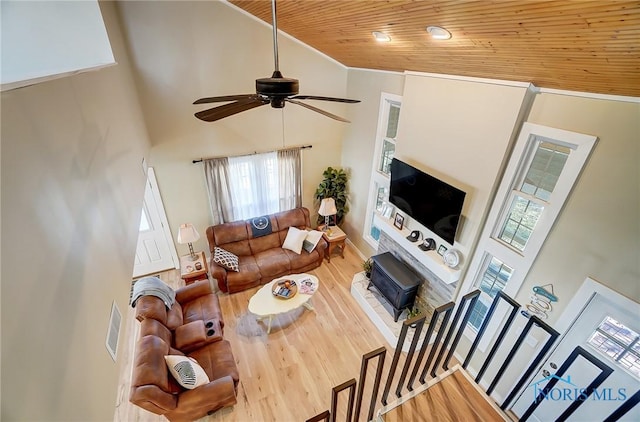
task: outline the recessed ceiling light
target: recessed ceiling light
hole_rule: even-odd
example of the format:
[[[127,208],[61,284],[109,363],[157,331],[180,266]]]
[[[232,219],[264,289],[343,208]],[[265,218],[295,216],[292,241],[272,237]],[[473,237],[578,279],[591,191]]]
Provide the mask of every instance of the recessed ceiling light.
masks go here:
[[[428,26],[426,29],[433,39],[444,40],[450,39],[452,35],[449,31],[441,27],[437,26]]]
[[[391,41],[391,37],[388,35],[382,32],[376,31],[372,32],[372,33],[376,40],[380,42],[387,42]]]

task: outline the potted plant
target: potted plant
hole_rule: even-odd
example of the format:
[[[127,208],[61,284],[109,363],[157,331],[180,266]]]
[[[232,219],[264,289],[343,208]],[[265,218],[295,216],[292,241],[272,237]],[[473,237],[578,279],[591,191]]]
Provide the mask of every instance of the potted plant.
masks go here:
[[[318,204],[325,198],[332,198],[334,199],[337,211],[336,218],[336,225],[340,225],[343,221],[344,217],[348,211],[346,186],[348,178],[347,173],[342,169],[338,168],[328,167],[323,173],[323,179],[316,190],[315,194],[315,198]],[[318,216],[318,224],[323,223],[323,216]]]
[[[415,306],[413,307],[408,309],[407,316],[407,320],[411,319],[420,315],[421,315],[421,312],[419,308]],[[415,328],[417,325],[417,323],[414,323],[410,325],[411,328]]]
[[[369,258],[362,263],[362,267],[364,271],[367,278],[370,279],[372,270],[373,263],[371,259],[372,258]]]

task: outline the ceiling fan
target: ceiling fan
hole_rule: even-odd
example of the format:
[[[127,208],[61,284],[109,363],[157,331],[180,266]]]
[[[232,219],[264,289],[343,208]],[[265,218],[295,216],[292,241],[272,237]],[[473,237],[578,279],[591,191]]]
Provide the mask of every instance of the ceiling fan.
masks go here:
[[[275,108],[283,108],[286,102],[296,104],[336,120],[349,123],[349,120],[305,103],[298,100],[316,100],[349,103],[357,103],[361,100],[356,100],[321,96],[299,95],[299,80],[290,78],[284,78],[279,70],[277,35],[276,6],[276,0],[272,0],[273,37],[275,69],[271,77],[256,79],[256,93],[202,98],[197,100],[192,104],[204,104],[222,102],[230,102],[227,104],[215,107],[195,113],[195,117],[204,121],[211,122],[254,108],[268,104]]]

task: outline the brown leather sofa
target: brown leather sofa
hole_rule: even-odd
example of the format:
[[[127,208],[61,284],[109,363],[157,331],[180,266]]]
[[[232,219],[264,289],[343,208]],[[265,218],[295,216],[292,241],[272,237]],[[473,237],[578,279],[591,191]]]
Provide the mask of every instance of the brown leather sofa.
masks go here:
[[[212,293],[208,280],[203,280],[176,290],[176,301],[171,309],[167,311],[163,301],[156,296],[141,296],[136,303],[136,318],[140,321],[140,338],[137,343],[129,398],[131,402],[155,414],[163,415],[171,421],[191,421],[201,418],[222,408],[235,404],[239,375],[229,341],[223,340],[223,329],[224,323],[217,296]],[[209,378],[209,383],[190,390],[181,387],[168,370],[164,355],[185,355],[195,359],[204,370]]]
[[[322,238],[310,254],[303,249],[299,255],[292,251],[282,248],[290,226],[294,226],[300,229],[311,228],[309,209],[302,207],[269,215],[272,230],[270,234],[258,237],[254,237],[250,221],[237,221],[208,227],[206,231],[211,254],[210,273],[217,281],[219,289],[224,292],[234,293],[267,283],[276,278],[287,274],[300,273],[314,269],[323,263],[324,251],[329,244]],[[240,272],[230,271],[219,265],[213,261],[214,251],[216,246],[224,249],[238,256]]]

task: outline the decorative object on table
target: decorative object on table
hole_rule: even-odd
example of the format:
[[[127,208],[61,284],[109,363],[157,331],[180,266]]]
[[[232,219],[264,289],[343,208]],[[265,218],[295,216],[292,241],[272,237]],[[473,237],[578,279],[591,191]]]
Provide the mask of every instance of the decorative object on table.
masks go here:
[[[370,279],[373,266],[373,261],[369,258],[363,262],[362,266],[365,273],[365,276],[369,279]]]
[[[443,260],[445,264],[446,265],[451,268],[455,268],[459,265],[460,261],[460,254],[458,250],[451,248],[453,249],[448,249],[443,255]]]
[[[422,238],[422,234],[421,232],[417,230],[413,230],[406,238],[408,240],[415,243],[416,242],[421,238]]]
[[[326,198],[332,198],[334,199],[337,212],[335,216],[335,225],[341,225],[348,210],[347,199],[348,201],[346,183],[347,185],[348,175],[343,169],[328,167],[323,173],[323,179],[316,190],[315,195],[315,200],[319,202]],[[323,220],[322,216],[319,216],[317,223],[322,224]]]
[[[251,225],[252,233],[253,237],[255,238],[267,235],[272,233],[271,221],[268,215],[257,217],[249,220]]]
[[[418,246],[421,250],[426,251],[435,250],[436,246],[436,241],[432,238],[428,238],[424,240],[422,244],[418,245]]]
[[[190,254],[183,255],[179,257],[180,269],[180,276],[187,286],[188,285],[200,280],[208,280],[208,267],[205,255],[203,251],[194,252],[197,257],[197,261],[192,261]]]
[[[272,288],[272,292],[275,297],[283,299],[290,299],[295,296],[298,291],[298,288],[295,280],[289,279],[284,279],[273,284]]]
[[[447,251],[447,247],[441,244],[438,248],[437,251],[437,253],[441,256],[443,256],[446,251]]]
[[[190,223],[185,223],[180,226],[178,233],[177,240],[179,244],[188,244],[190,255],[192,261],[196,261],[198,257],[197,257],[193,249],[192,242],[197,241],[200,237],[194,226]]]
[[[322,199],[318,213],[321,216],[325,218],[323,231],[326,231],[329,227],[330,220],[330,216],[337,215],[337,210],[334,198],[325,198]]]
[[[557,302],[558,299],[554,292],[552,283],[541,286],[534,286],[532,289],[533,293],[530,297],[530,301],[526,306],[526,310],[521,310],[521,314],[527,318],[529,318],[534,315],[542,319],[548,319],[548,312],[552,312],[553,308],[550,302]]]
[[[396,213],[394,220],[394,225],[397,229],[402,230],[404,221],[404,216],[401,214],[397,212]]]

